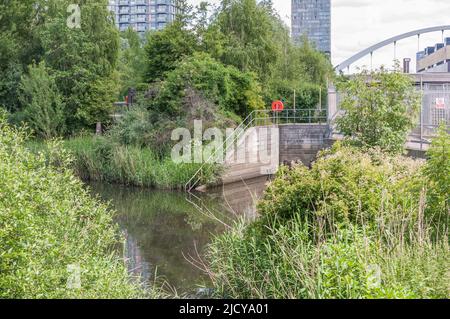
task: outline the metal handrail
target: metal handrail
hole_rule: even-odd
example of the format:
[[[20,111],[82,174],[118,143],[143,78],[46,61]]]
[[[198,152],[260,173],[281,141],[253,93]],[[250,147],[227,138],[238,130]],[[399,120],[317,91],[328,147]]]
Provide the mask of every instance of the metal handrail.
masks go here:
[[[264,121],[264,125],[269,125],[292,124],[305,124],[328,124],[327,109],[287,109],[280,112],[275,112],[271,110],[256,110],[250,113],[244,120],[225,141],[222,148],[216,149],[214,151],[205,163],[200,167],[189,181],[185,184],[185,192],[190,193],[200,183],[205,166],[215,158],[220,150],[221,150],[228,154],[229,149],[234,146],[235,142],[239,140],[249,127],[254,124],[258,125],[259,121]],[[296,116],[299,113],[304,116]],[[288,123],[279,123],[284,121]],[[305,117],[304,114],[308,114]]]

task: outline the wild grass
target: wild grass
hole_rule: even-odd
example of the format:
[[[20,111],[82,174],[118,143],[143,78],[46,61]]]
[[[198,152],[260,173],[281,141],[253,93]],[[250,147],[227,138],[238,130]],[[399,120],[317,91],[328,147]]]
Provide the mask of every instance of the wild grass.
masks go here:
[[[160,158],[149,148],[145,147],[129,146],[118,144],[104,137],[94,137],[89,135],[74,138],[64,141],[63,145],[73,155],[75,160],[72,164],[73,169],[78,176],[84,180],[93,181],[102,181],[132,186],[174,190],[177,189],[182,189],[189,180],[197,171],[200,167],[200,164],[177,164],[173,162],[171,158]],[[206,184],[218,178],[219,167],[211,166],[205,170],[203,181]],[[28,147],[36,152],[42,151],[46,154],[46,145],[41,142],[35,141],[28,144]]]
[[[430,236],[423,236],[424,230],[411,231],[406,227],[398,227],[399,232],[393,233],[386,230],[382,233],[376,234],[364,228],[353,227],[349,225],[338,230],[332,235],[319,241],[310,240],[311,225],[297,215],[294,220],[284,225],[267,225],[268,232],[263,236],[258,233],[254,233],[250,226],[243,221],[237,224],[227,233],[217,237],[209,249],[209,267],[208,271],[216,289],[216,297],[239,298],[313,299],[410,298],[446,298],[450,297],[449,256],[448,234],[444,234],[439,240],[432,240]]]

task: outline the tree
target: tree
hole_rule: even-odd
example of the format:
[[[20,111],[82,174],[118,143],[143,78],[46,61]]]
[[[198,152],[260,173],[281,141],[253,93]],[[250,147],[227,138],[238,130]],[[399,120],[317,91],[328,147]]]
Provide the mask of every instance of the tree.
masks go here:
[[[41,1],[31,0],[10,0],[0,2],[0,74],[2,74],[0,81],[0,106],[3,106],[10,111],[17,111],[19,108],[18,94],[18,89],[22,74],[26,71],[27,67],[33,60],[37,60],[41,52],[38,39],[35,31],[37,26],[41,23],[40,14],[43,9]]]
[[[20,96],[21,102],[24,107],[23,113],[26,120],[37,135],[43,138],[48,139],[58,136],[63,133],[65,120],[64,111],[64,105],[61,97],[58,91],[54,78],[49,74],[44,62],[39,63],[41,64],[29,66],[28,74],[22,77],[20,85]]]
[[[96,0],[87,2],[81,5],[82,15],[81,28],[69,28],[66,23],[67,17],[66,9],[71,0],[49,1],[44,24],[38,29],[44,53],[43,58],[54,74],[59,91],[63,96],[67,111],[67,126],[72,131],[91,126],[100,121],[109,121],[109,116],[112,111],[114,102],[118,94],[118,75],[116,70],[117,66],[119,49],[119,35],[110,12],[107,10],[107,0]]]
[[[119,56],[118,71],[120,75],[120,80],[121,86],[120,91],[121,97],[127,94],[129,88],[138,88],[142,86],[144,77],[144,71],[146,66],[145,59],[145,53],[143,41],[136,31],[130,28],[127,29],[127,30],[121,33],[121,48]]]
[[[415,123],[416,115],[421,103],[419,95],[416,91],[410,78],[401,73],[398,66],[392,73],[383,68],[378,71],[369,72],[365,70],[349,79],[345,79],[338,83],[337,87],[342,97],[340,106],[344,113],[337,121],[339,131],[353,144],[363,147],[379,147],[383,150],[394,153],[402,152],[408,134]]]
[[[226,64],[234,66],[243,72],[252,71],[256,73],[260,81],[264,82],[271,74],[273,62],[277,60],[278,48],[273,26],[273,19],[267,6],[257,4],[255,0],[223,0],[216,18],[212,25],[213,29],[217,23],[217,30],[222,34],[223,42],[223,49],[219,56],[213,56]]]
[[[292,41],[289,30],[273,7],[272,1],[268,0],[257,2],[253,0],[223,0],[221,5],[207,31],[202,37],[203,48],[224,64],[234,66],[243,72],[250,71],[255,73],[263,89],[265,103],[270,104],[272,100],[282,98],[288,101],[289,105],[293,105],[294,90],[298,92],[297,108],[315,108],[319,103],[321,91],[325,102],[327,79],[331,78],[333,71],[329,59],[310,45],[305,36],[300,46],[296,46]]]
[[[164,29],[150,34],[145,48],[146,58],[146,69],[144,78],[149,84],[164,79],[166,73],[174,69],[179,61],[180,61],[185,57],[190,56],[197,50],[198,46],[197,38],[192,30],[187,29],[186,23],[182,19],[178,19]]]

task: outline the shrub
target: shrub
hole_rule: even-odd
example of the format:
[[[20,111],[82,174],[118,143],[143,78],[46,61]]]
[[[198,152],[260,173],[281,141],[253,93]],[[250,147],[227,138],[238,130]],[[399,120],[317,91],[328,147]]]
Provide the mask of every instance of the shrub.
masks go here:
[[[389,152],[398,153],[403,152],[407,136],[415,124],[418,111],[421,103],[420,96],[415,90],[409,77],[401,73],[398,68],[393,72],[389,72],[383,68],[379,71],[369,72],[365,70],[348,80],[342,81],[338,84],[338,90],[343,96],[340,106],[344,113],[337,121],[337,125],[340,132],[345,135],[348,141],[355,145],[368,148],[377,147]]]
[[[153,108],[159,112],[166,113],[172,116],[178,116],[184,112],[182,100],[188,90],[194,90],[200,93],[203,97],[219,107],[223,111],[232,112],[242,117],[254,110],[263,108],[264,104],[261,95],[261,89],[255,77],[252,73],[242,72],[233,67],[223,65],[206,54],[195,54],[194,56],[187,58],[180,63],[177,68],[167,74],[166,80],[162,83],[160,92],[153,104]]]
[[[70,156],[56,145],[49,145],[48,161],[42,154],[36,155],[29,152],[23,145],[25,136],[24,132],[15,130],[7,126],[4,118],[0,118],[0,209],[0,298],[130,298],[145,297],[147,294],[136,280],[128,276],[123,260],[116,254],[114,247],[122,241],[112,220],[113,212],[104,204],[90,196],[88,192],[68,167]],[[81,289],[70,289],[67,285],[69,275],[68,265],[79,265],[81,272]],[[51,165],[55,154],[58,158],[58,167]]]
[[[366,152],[336,143],[331,150],[323,151],[313,165],[311,170],[302,165],[295,165],[292,170],[286,167],[282,167],[275,180],[268,188],[258,208],[263,217],[285,219],[290,219],[296,214],[300,213],[314,220],[318,218],[323,221],[320,231],[330,230],[330,226],[348,222],[357,223],[369,223],[381,218],[393,218],[397,216],[382,216],[387,208],[408,204],[414,212],[419,204],[419,197],[416,193],[421,191],[421,177],[419,169],[424,162],[418,160],[414,160],[401,156],[391,156],[378,150],[373,150]]]

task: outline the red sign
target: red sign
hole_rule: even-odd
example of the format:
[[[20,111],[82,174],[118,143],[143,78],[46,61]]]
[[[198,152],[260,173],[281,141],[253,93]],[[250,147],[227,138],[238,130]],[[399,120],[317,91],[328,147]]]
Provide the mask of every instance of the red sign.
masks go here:
[[[445,109],[445,98],[436,98],[436,108],[439,109]]]
[[[282,101],[278,100],[279,101],[274,101],[272,104],[272,111],[276,112],[280,112],[284,110],[284,105]]]

